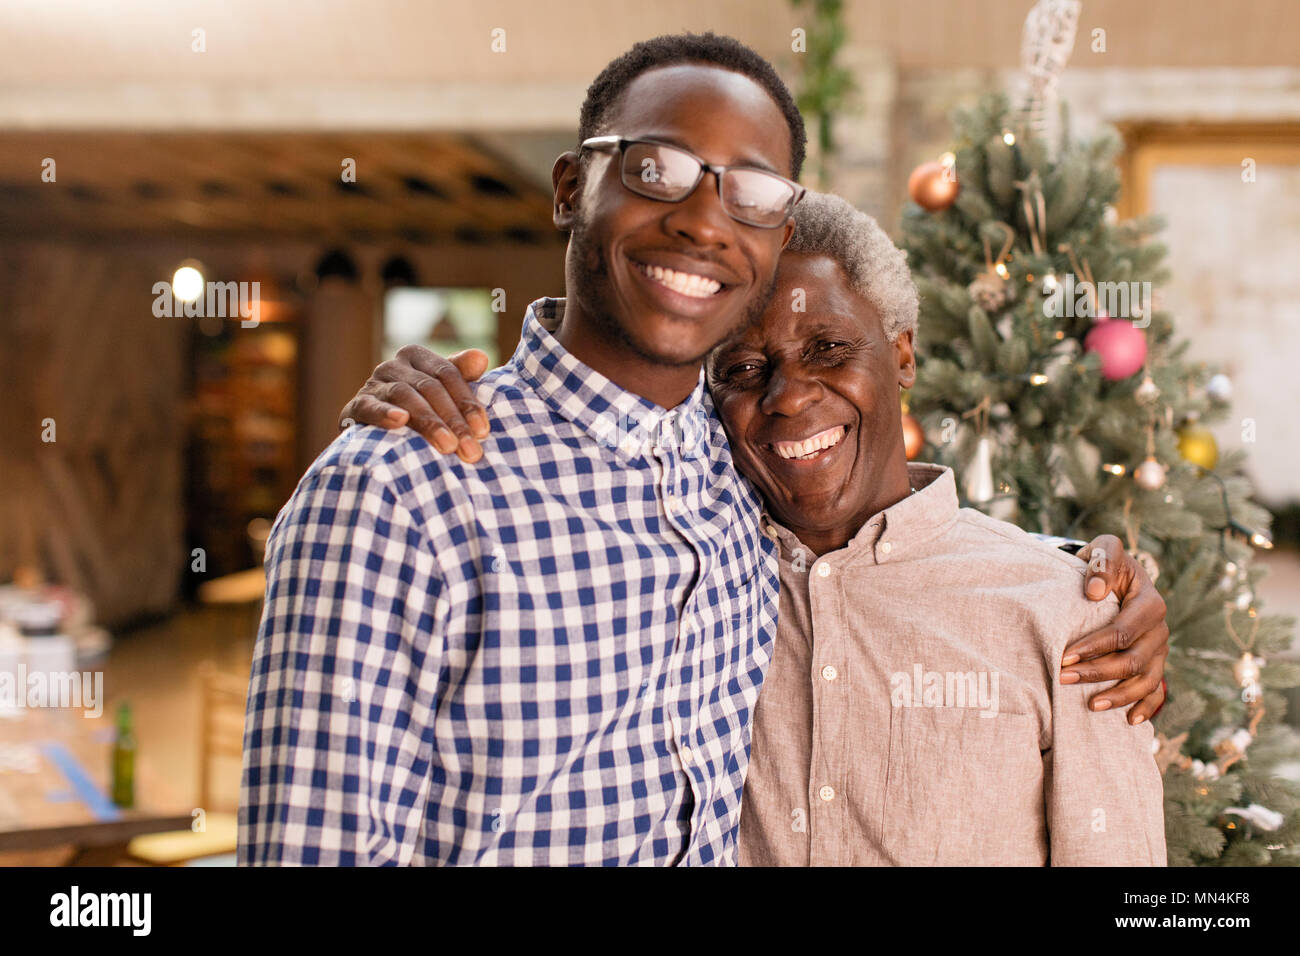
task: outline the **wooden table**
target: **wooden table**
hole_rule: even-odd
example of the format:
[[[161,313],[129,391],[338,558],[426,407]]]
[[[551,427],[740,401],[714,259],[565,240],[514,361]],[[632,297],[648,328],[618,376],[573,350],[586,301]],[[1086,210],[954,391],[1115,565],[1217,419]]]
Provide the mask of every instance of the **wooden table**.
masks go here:
[[[80,710],[26,708],[0,715],[0,852],[36,850],[68,845],[76,849],[71,865],[102,865],[120,858],[131,838],[144,834],[191,828],[191,810],[172,798],[168,787],[153,775],[137,753],[135,773],[136,807],[129,810],[115,807],[109,798],[111,751],[116,729],[110,717],[86,718]]]

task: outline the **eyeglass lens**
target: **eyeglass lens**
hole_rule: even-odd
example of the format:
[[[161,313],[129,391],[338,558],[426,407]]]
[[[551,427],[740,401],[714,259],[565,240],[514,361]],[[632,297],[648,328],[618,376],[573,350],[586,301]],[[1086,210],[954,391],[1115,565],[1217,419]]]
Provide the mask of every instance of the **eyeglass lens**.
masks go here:
[[[624,153],[622,175],[623,182],[631,190],[649,198],[672,202],[684,199],[700,179],[701,166],[694,157],[678,149],[657,144],[634,143],[628,145]],[[762,170],[742,169],[727,169],[722,178],[722,203],[727,212],[740,221],[760,226],[779,225],[785,221],[793,192],[786,182]]]

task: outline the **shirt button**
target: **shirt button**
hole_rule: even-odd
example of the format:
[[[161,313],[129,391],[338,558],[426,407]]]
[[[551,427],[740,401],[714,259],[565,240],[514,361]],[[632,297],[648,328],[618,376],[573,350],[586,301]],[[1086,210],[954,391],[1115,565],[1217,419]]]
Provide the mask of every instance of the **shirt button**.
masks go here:
[[[821,800],[828,802],[834,799],[835,795],[835,792],[833,788],[829,786],[823,786],[819,791],[819,796]]]
[[[678,514],[681,509],[680,500],[670,495],[665,506],[669,514]]]
[[[829,665],[824,666],[821,672],[822,677],[827,681],[834,681],[838,675],[837,669],[833,665]]]
[[[773,540],[777,540],[778,534],[774,526],[769,524],[764,529],[766,535]]]
[[[817,574],[822,577],[826,577],[830,575],[831,571],[829,564],[822,562],[817,565]]]
[[[892,544],[887,541],[881,544],[880,549],[884,554],[889,554],[892,550]]]
[[[679,749],[679,755],[684,765],[689,766],[694,758],[691,749],[688,747],[684,746]]]

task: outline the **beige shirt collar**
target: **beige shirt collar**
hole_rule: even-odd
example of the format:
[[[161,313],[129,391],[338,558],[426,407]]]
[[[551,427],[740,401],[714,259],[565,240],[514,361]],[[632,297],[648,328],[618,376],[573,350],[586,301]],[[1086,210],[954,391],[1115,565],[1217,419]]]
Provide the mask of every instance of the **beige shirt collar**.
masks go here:
[[[916,492],[870,518],[844,548],[827,554],[825,560],[838,567],[851,567],[861,564],[878,564],[903,558],[912,550],[946,531],[956,519],[959,506],[952,469],[943,466],[925,463],[910,463],[908,467],[909,481]],[[810,562],[819,558],[791,532],[764,511],[762,521],[764,532],[779,544],[779,559],[786,564],[797,561]]]

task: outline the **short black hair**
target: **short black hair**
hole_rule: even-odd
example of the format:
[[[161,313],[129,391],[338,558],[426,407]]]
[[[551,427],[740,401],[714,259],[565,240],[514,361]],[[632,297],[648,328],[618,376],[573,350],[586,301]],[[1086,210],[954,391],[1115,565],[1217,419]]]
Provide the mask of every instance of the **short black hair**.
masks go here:
[[[637,43],[629,50],[609,63],[589,86],[580,114],[579,143],[604,132],[603,126],[632,81],[648,70],[677,63],[701,63],[715,66],[745,75],[763,87],[778,105],[788,124],[791,142],[790,166],[793,179],[798,180],[804,162],[806,146],[806,133],[803,119],[791,93],[772,65],[754,50],[732,37],[710,32],[700,34],[688,33],[663,35]]]

